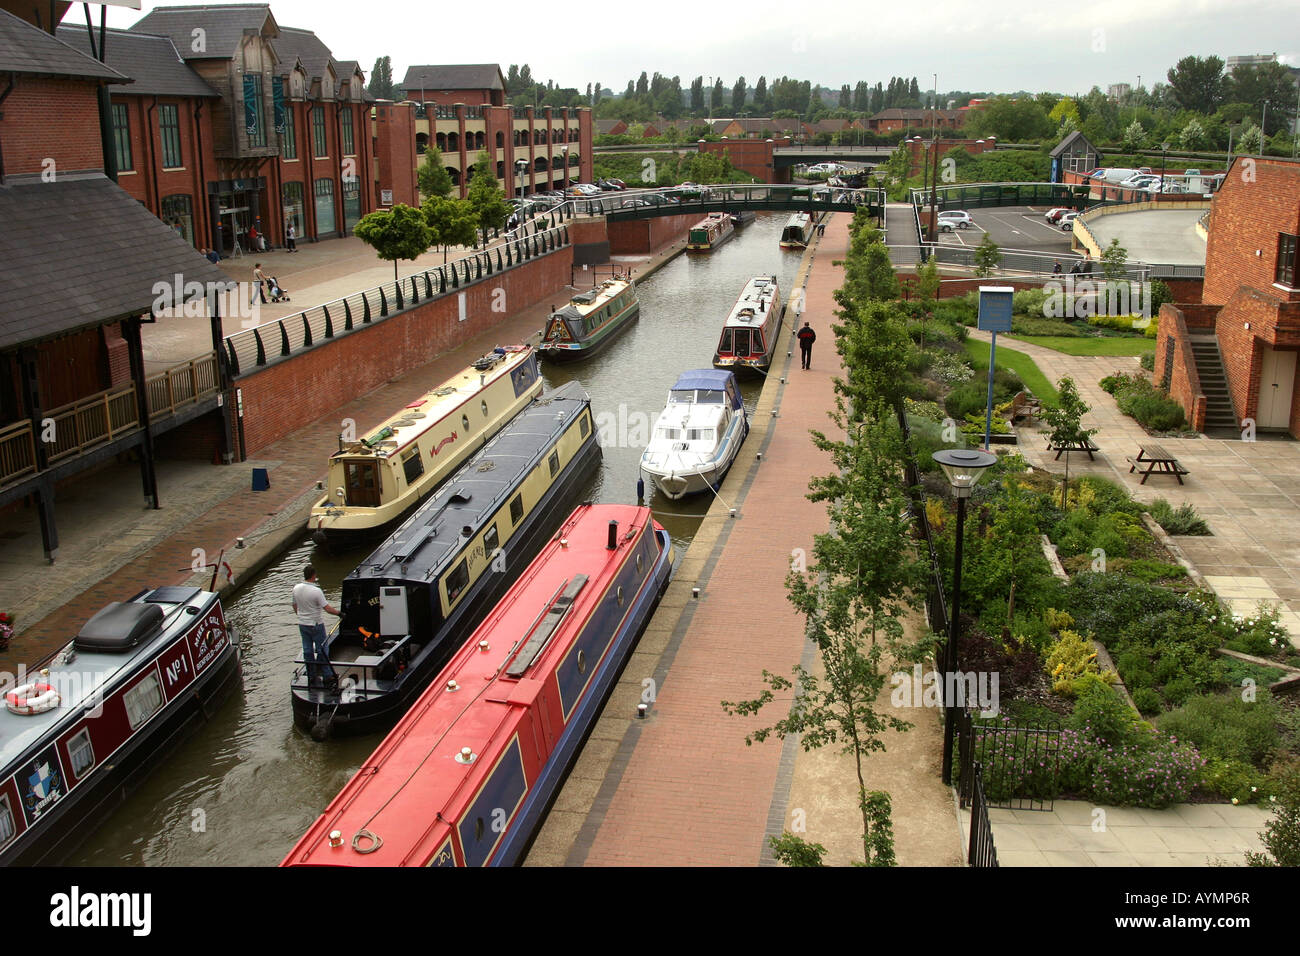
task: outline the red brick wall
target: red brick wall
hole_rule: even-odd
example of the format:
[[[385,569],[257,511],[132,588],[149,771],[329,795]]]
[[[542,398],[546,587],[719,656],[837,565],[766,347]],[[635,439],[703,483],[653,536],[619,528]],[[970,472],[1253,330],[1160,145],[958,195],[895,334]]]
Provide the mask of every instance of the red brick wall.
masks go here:
[[[569,283],[573,249],[570,245],[543,257],[458,290],[466,296],[467,321],[459,322],[459,296],[454,293],[374,323],[371,327],[347,334],[277,364],[238,379],[244,402],[245,455],[255,455],[260,449],[312,421],[326,411],[370,391],[391,379],[421,366],[464,341],[501,323],[507,314],[491,310],[502,288],[506,307],[511,314],[552,296]]]
[[[398,104],[390,105],[380,104],[376,107],[375,133],[378,174],[376,193],[381,196],[380,190],[389,189],[393,190],[393,202],[416,206],[419,202],[418,194],[417,167],[424,159],[416,153],[414,106]]]
[[[1228,302],[1240,284],[1266,290],[1284,300],[1300,301],[1300,290],[1288,292],[1273,287],[1279,233],[1300,234],[1300,166],[1292,162],[1255,157],[1236,157],[1212,203],[1207,247],[1204,301],[1222,304]]]
[[[133,170],[119,172],[118,184],[133,198],[141,202],[156,216],[161,216],[161,198],[173,195],[189,195],[192,204],[195,247],[206,247],[210,242],[209,213],[204,176],[212,176],[217,167],[211,121],[211,101],[160,97],[156,104],[177,106],[180,132],[182,168],[163,169],[158,111],[153,97],[114,95],[113,103],[127,107]],[[196,130],[194,111],[199,105],[203,107]]]
[[[1165,279],[1161,280],[1169,287],[1175,303],[1198,303],[1202,302],[1203,279]]]
[[[724,139],[719,142],[704,142],[698,144],[698,149],[703,152],[727,155],[732,165],[764,183],[773,183],[777,181],[773,158],[773,147],[789,145],[790,140],[784,136],[770,142],[762,139]]]
[[[701,218],[698,214],[653,217],[649,219],[611,222],[607,225],[612,255],[628,255],[653,253],[683,237],[692,225]]]
[[[1156,384],[1161,384],[1171,353],[1170,378],[1167,386],[1170,397],[1181,405],[1192,427],[1200,431],[1204,428],[1207,400],[1201,389],[1198,373],[1188,340],[1189,330],[1201,332],[1212,331],[1218,307],[1187,304],[1174,305],[1166,303],[1161,308],[1158,318],[1159,335],[1157,341],[1153,378]]]
[[[0,141],[3,145],[5,174],[38,173],[44,171],[43,161],[54,159],[54,172],[63,171],[104,169],[96,84],[84,81],[22,75],[15,78],[15,87],[3,104],[3,118],[0,122]]]
[[[221,410],[217,409],[196,418],[155,438],[156,457],[163,459],[179,459],[205,461],[220,464],[221,444],[223,420]]]
[[[914,139],[903,144],[909,151],[909,176],[921,176],[922,164],[928,162],[930,171],[934,170],[935,158],[933,148],[929,147],[927,142]],[[949,149],[959,146],[965,149],[970,155],[978,155],[996,148],[996,140],[979,141],[968,139],[938,139],[937,149],[940,165],[943,156]],[[939,171],[942,175],[942,165]]]

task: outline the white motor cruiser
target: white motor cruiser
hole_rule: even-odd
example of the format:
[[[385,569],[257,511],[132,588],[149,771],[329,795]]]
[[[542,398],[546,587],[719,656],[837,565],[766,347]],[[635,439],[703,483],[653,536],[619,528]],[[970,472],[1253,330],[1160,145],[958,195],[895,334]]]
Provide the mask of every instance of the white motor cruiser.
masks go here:
[[[659,417],[641,461],[641,469],[669,499],[676,500],[690,494],[718,488],[734,460],[748,432],[747,417],[734,373],[724,370],[700,369],[683,372],[671,390],[667,405]]]

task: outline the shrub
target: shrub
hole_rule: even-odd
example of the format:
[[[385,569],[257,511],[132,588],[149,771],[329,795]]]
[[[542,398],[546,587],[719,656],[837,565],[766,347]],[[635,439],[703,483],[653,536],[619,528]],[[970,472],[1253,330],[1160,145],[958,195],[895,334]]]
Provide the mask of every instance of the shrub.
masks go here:
[[[1032,317],[1017,315],[1013,317],[1012,328],[1013,334],[1064,337],[1081,337],[1082,333],[1071,323],[1055,319],[1040,317]]]
[[[1271,656],[1290,647],[1288,631],[1278,622],[1279,613],[1277,607],[1261,601],[1256,614],[1243,618],[1233,616],[1229,625],[1231,633],[1224,645],[1233,650],[1258,656]]]
[[[1110,805],[1162,808],[1188,799],[1201,779],[1205,761],[1194,747],[1176,741],[1153,729],[1143,727],[1134,729],[1124,742],[1111,745],[1074,729],[1063,731],[1061,743],[1061,781],[1063,788],[1083,798]]]
[[[1240,760],[1209,755],[1203,774],[1203,784],[1204,789],[1226,800],[1235,800],[1242,803],[1253,803],[1260,798],[1259,786],[1263,778],[1248,764]]]
[[[1142,353],[1140,357],[1140,367],[1149,372],[1154,370],[1155,356],[1153,352]]]
[[[1056,632],[1060,632],[1068,628],[1072,628],[1074,624],[1074,618],[1067,612],[1050,607],[1044,610],[1044,621],[1050,631]]]
[[[1068,629],[1061,631],[1058,640],[1052,644],[1045,665],[1053,683],[1053,691],[1063,696],[1073,698],[1081,687],[1091,687],[1093,683],[1080,681],[1086,675],[1100,675],[1097,654],[1089,640],[1077,632]],[[1108,672],[1102,676],[1103,680],[1113,681],[1114,675]]]
[[[1185,414],[1181,406],[1165,395],[1155,392],[1140,394],[1125,392],[1117,396],[1120,411],[1133,418],[1145,427],[1154,431],[1175,431],[1186,427]]]
[[[1276,796],[1274,815],[1266,825],[1261,837],[1267,853],[1263,854],[1248,852],[1246,856],[1249,866],[1275,866],[1300,867],[1300,774],[1291,774]]]
[[[1136,716],[1115,691],[1099,677],[1094,675],[1080,680],[1075,708],[1069,720],[1069,726],[1087,740],[1100,741],[1111,746],[1120,746],[1136,732]]]
[[[1131,694],[1135,705],[1143,715],[1151,715],[1160,713],[1163,709],[1163,700],[1158,692],[1149,687],[1139,687],[1132,690]]]
[[[1133,333],[1144,327],[1134,325],[1142,319],[1141,315],[1091,315],[1086,318],[1089,325],[1119,331]]]
[[[1173,736],[1193,742],[1205,755],[1240,761],[1258,767],[1264,766],[1277,750],[1280,740],[1277,724],[1278,709],[1270,694],[1262,689],[1254,702],[1243,701],[1238,694],[1194,696],[1181,707],[1165,715],[1158,723],[1161,729]]]
[[[1151,504],[1150,512],[1155,521],[1170,535],[1207,535],[1211,533],[1207,524],[1196,512],[1194,507],[1189,503],[1184,503],[1175,510],[1165,498],[1158,498]]]

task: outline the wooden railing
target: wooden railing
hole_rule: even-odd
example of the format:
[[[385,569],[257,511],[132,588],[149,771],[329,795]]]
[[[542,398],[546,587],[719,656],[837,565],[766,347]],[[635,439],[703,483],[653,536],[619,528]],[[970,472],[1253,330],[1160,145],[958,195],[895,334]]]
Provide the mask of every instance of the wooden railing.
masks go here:
[[[0,484],[23,477],[36,471],[35,440],[30,422],[19,422],[0,428]]]
[[[43,412],[39,436],[29,421],[14,423],[0,428],[0,487],[39,471],[36,450],[37,440],[47,443],[46,463],[51,465],[81,454],[140,428],[138,402],[133,384],[127,383]],[[151,422],[175,413],[178,409],[217,394],[220,386],[216,355],[212,353],[181,364],[146,378],[146,390]]]

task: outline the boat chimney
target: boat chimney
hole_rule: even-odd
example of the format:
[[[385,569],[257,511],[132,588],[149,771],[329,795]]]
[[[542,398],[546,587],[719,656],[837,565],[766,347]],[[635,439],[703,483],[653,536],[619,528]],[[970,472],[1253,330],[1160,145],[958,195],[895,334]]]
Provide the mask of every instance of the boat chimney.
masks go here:
[[[617,546],[618,520],[610,520],[608,526],[608,533],[607,550],[616,550]]]

